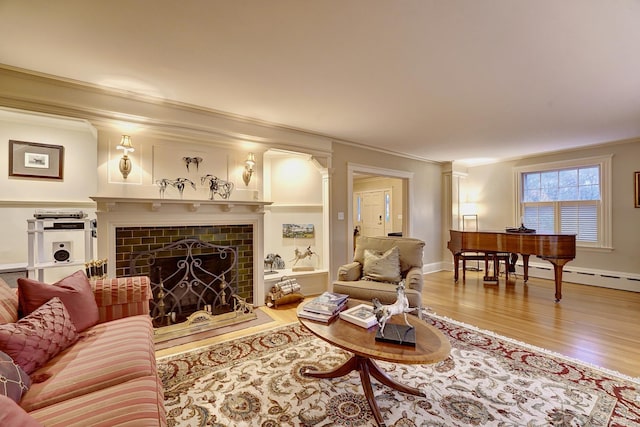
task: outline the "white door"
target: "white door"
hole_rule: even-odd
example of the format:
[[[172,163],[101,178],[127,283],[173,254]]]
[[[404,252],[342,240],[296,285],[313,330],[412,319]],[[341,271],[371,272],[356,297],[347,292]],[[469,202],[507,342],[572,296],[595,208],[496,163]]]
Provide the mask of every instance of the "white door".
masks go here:
[[[380,190],[378,191],[370,191],[362,192],[361,205],[361,213],[360,234],[366,236],[385,236],[386,234],[385,196],[385,190]]]

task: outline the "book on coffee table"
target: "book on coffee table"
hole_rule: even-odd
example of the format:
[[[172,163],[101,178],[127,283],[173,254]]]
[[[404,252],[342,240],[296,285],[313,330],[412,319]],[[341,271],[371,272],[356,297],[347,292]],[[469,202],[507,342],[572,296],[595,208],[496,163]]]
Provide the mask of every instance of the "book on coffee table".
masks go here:
[[[310,311],[304,310],[299,310],[298,317],[300,317],[311,320],[324,323],[331,323],[334,319],[338,317],[340,310],[347,308],[345,303],[339,310],[334,313],[330,314],[322,314]]]
[[[330,316],[344,308],[348,299],[348,295],[325,291],[324,293],[308,302],[304,306],[304,311],[316,313]]]
[[[377,320],[374,313],[372,306],[367,304],[360,304],[346,310],[340,312],[339,315],[341,319],[349,322],[364,328],[368,328],[377,324]]]

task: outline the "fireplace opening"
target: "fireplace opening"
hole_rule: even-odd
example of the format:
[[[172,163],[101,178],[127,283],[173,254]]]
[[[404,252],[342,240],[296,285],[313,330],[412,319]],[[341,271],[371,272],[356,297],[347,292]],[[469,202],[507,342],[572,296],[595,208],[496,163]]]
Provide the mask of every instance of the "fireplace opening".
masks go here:
[[[256,317],[251,303],[253,296],[253,230],[251,225],[222,226],[123,227],[116,230],[118,268],[125,270],[128,275],[146,275],[150,278],[153,298],[150,302],[150,313],[156,328],[156,342],[159,334],[182,335],[188,334],[190,329],[209,329],[243,321]]]
[[[228,313],[234,310],[234,300],[238,298],[238,261],[237,248],[229,246],[221,246],[191,238],[177,241],[157,249],[132,253],[130,260],[130,270],[134,275],[147,274],[150,278],[154,292],[154,298],[150,305],[151,313],[155,326],[165,326],[186,321],[190,315],[200,311],[213,315]]]

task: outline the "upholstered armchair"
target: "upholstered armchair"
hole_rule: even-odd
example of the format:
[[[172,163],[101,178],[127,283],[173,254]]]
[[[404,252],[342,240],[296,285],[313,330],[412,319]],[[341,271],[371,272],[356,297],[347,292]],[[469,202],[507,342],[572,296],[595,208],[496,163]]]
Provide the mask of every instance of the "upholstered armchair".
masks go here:
[[[422,307],[421,294],[424,281],[422,268],[423,264],[423,250],[425,243],[419,239],[403,237],[380,237],[360,236],[356,241],[355,253],[353,262],[339,267],[337,274],[337,279],[333,284],[333,292],[348,294],[352,298],[367,301],[377,298],[384,304],[390,304],[396,301],[396,291],[398,282],[405,279],[405,292],[411,307],[416,307],[420,309],[413,313],[419,316]]]

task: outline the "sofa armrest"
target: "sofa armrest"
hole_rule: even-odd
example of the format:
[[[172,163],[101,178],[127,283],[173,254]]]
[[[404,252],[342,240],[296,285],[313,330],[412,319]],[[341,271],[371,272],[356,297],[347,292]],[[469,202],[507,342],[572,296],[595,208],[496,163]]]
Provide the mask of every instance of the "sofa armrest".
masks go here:
[[[98,279],[91,282],[99,313],[99,323],[136,315],[149,315],[149,301],[152,297],[150,285],[150,280],[148,276],[135,276],[129,277]]]
[[[362,275],[362,265],[358,262],[354,262],[347,264],[343,265],[338,268],[338,280],[343,281],[355,281],[360,279]]]
[[[408,288],[413,289],[421,293],[422,291],[424,280],[423,272],[421,267],[413,267],[408,270],[405,279],[405,286]]]

